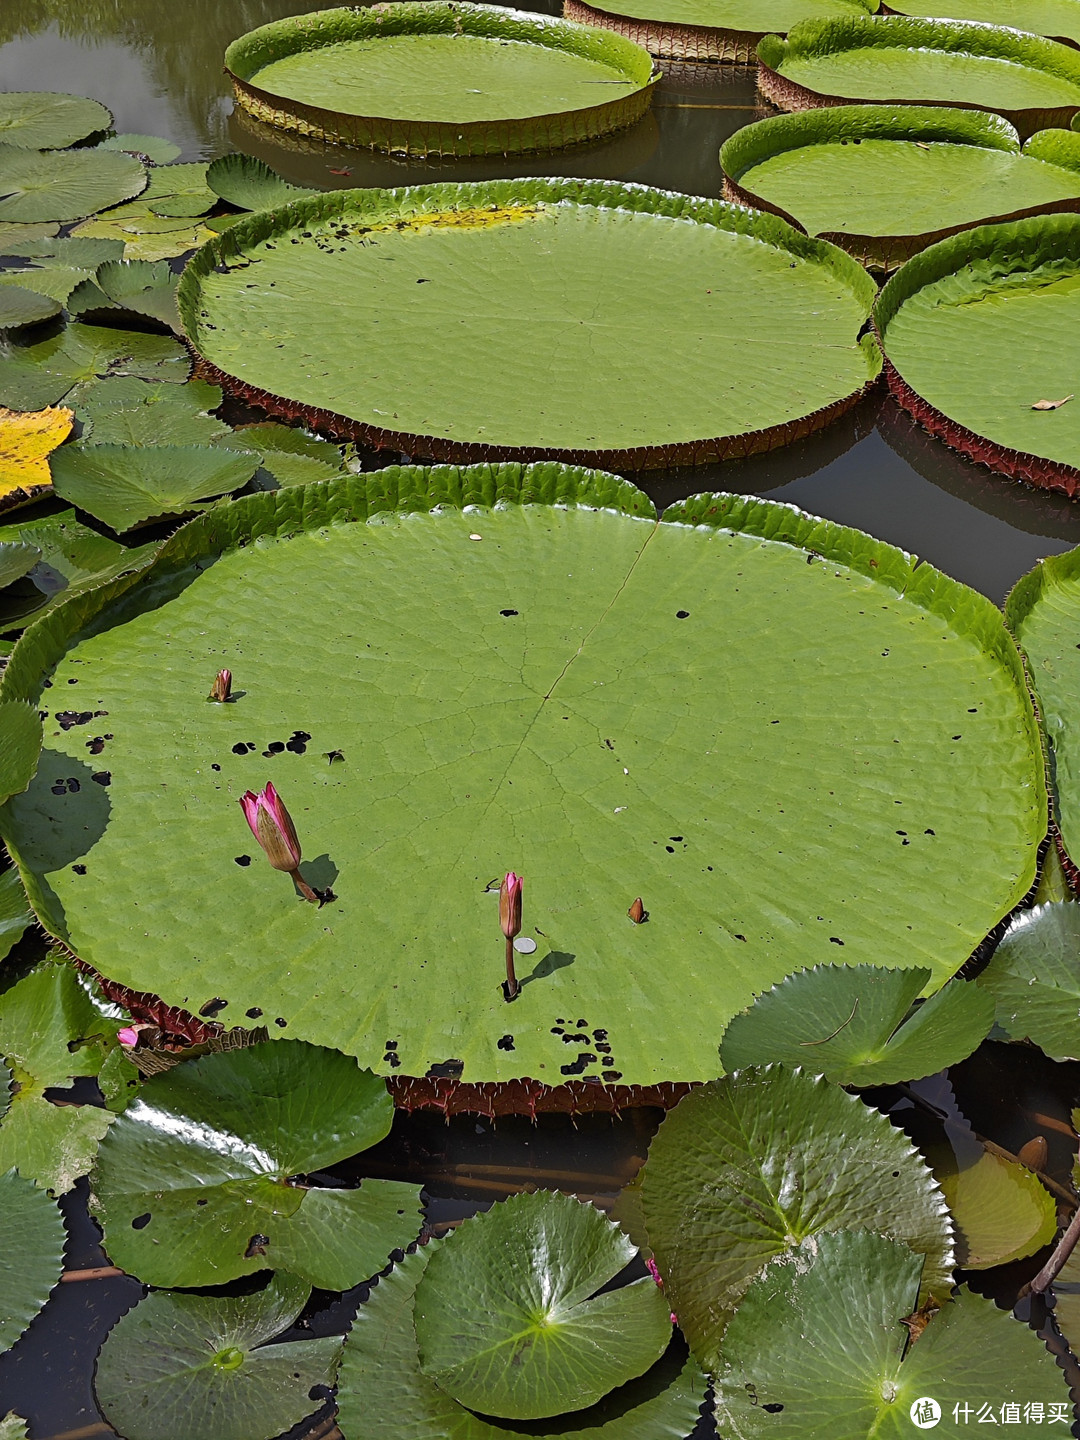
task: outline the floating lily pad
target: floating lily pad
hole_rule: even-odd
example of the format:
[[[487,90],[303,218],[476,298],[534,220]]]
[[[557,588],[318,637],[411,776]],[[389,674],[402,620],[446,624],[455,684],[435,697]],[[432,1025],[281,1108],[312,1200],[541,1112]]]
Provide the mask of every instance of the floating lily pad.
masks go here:
[[[911,16],[954,18],[1009,27],[1080,45],[1080,3],[1076,0],[891,0],[890,9]]]
[[[19,793],[27,788],[36,770],[42,742],[42,728],[40,716],[34,706],[18,702],[0,702],[0,806],[14,794]]]
[[[804,20],[793,26],[786,40],[771,34],[758,45],[758,85],[765,96],[786,111],[856,101],[901,104],[962,105],[991,110],[1010,120],[1024,137],[1049,126],[1067,125],[1080,106],[1080,54],[1070,47],[1020,31],[957,21],[890,15],[842,19]]]
[[[112,116],[106,107],[94,100],[78,96],[53,92],[14,92],[0,93],[0,141],[8,145],[35,149],[62,149],[112,126]]]
[[[599,464],[608,459],[637,468],[685,459],[693,462],[770,447],[819,427],[854,401],[877,373],[880,360],[871,340],[857,338],[874,291],[866,272],[837,250],[800,235],[780,220],[723,204],[608,182],[527,180],[401,190],[336,192],[245,220],[202,249],[180,280],[179,302],[186,331],[201,354],[239,391],[285,415],[315,406],[322,429],[417,453],[485,458],[495,453],[522,459],[545,453]],[[657,327],[652,306],[664,295],[665,324]]]
[[[494,1440],[523,1434],[521,1425],[473,1414],[455,1401],[421,1370],[413,1321],[415,1292],[438,1245],[437,1241],[408,1257],[381,1281],[365,1304],[361,1305],[345,1348],[338,1384],[338,1421],[346,1440],[452,1440]],[[660,1435],[680,1440],[693,1430],[706,1389],[706,1379],[677,1343],[645,1375],[620,1387],[590,1409],[527,1425],[527,1434],[546,1440],[653,1440]]]
[[[51,1290],[60,1277],[65,1236],[63,1221],[56,1205],[33,1182],[13,1169],[0,1173],[0,1213],[4,1218],[4,1245],[0,1260],[0,1353],[12,1346],[45,1303]],[[5,1078],[0,1063],[0,1082]]]
[[[1047,903],[1015,915],[987,967],[978,975],[978,983],[995,1001],[998,1025],[1014,1040],[1029,1039],[1055,1060],[1080,1059],[1080,903]]]
[[[165,386],[128,377],[105,379],[89,389],[78,408],[78,416],[83,425],[82,440],[92,439],[94,443],[133,446],[205,446],[220,438],[236,436],[236,448],[254,452],[259,446],[247,443],[244,433],[232,432],[227,424],[209,414],[222,403],[222,390],[199,380],[192,380],[181,386]]]
[[[174,330],[180,330],[179,316],[176,308],[176,287],[178,278],[165,261],[152,262],[120,260],[101,264],[92,280],[84,280],[69,297],[67,307],[73,316],[100,311],[114,311],[157,320]]]
[[[555,148],[607,135],[640,119],[648,108],[658,76],[647,53],[629,40],[524,11],[471,3],[410,3],[368,8],[337,8],[276,21],[240,36],[226,51],[225,62],[239,106],[262,121],[317,139],[382,150],[455,155],[507,154]]]
[[[54,404],[80,383],[113,375],[126,375],[183,384],[191,372],[191,359],[185,348],[172,337],[73,323],[56,335],[32,344],[11,344],[5,358],[0,358],[0,404],[19,410],[35,410]]]
[[[12,1411],[0,1419],[0,1440],[29,1440],[29,1431],[25,1420]]]
[[[234,491],[250,481],[258,464],[257,456],[204,446],[93,444],[70,445],[54,455],[51,462],[55,492],[59,495],[120,533],[161,515],[186,513],[199,507],[197,502]]]
[[[1044,215],[1003,224],[983,226],[942,241],[913,258],[886,285],[875,308],[875,318],[889,362],[889,384],[899,403],[951,446],[1007,475],[1073,494],[1080,484],[1080,403],[1073,403],[1065,381],[1080,362],[1080,216]]]
[[[118,150],[144,157],[156,166],[167,165],[178,158],[181,153],[181,147],[169,140],[158,137],[127,133],[112,136],[101,142],[101,148]]]
[[[883,1115],[825,1080],[780,1067],[742,1072],[691,1091],[665,1119],[651,1146],[641,1185],[642,1210],[650,1245],[664,1280],[665,1293],[694,1352],[712,1372],[724,1330],[754,1277],[774,1258],[790,1260],[802,1241],[811,1244],[838,1230],[871,1229],[911,1248],[925,1263],[921,1292],[944,1296],[950,1290],[953,1259],[948,1212],[940,1190],[918,1151]]]
[[[774,211],[815,235],[838,244],[867,264],[893,269],[919,250],[950,233],[998,218],[1080,207],[1080,137],[1069,131],[1041,131],[1021,152],[1015,129],[1001,117],[975,111],[921,106],[850,105],[774,117],[741,129],[721,149],[726,198]]]
[[[0,146],[0,221],[27,222],[50,221],[69,222],[129,199],[146,188],[146,171],[138,160],[122,153],[92,149],[65,151],[38,151]]]
[[[0,874],[0,961],[6,957],[35,919],[16,869],[10,869]]]
[[[192,1436],[213,1436],[215,1440],[267,1440],[289,1429],[318,1407],[318,1387],[332,1387],[341,1353],[341,1336],[331,1336],[281,1344],[265,1344],[290,1326],[305,1304],[311,1286],[288,1275],[274,1275],[263,1290],[246,1296],[224,1297],[152,1293],[120,1319],[109,1334],[96,1363],[95,1390],[103,1412],[126,1440],[191,1440]]]
[[[62,308],[61,301],[15,284],[1,284],[0,289],[0,330],[20,328],[27,325],[40,323],[59,314]]]
[[[879,0],[608,0],[602,9],[581,0],[566,0],[564,11],[566,18],[618,31],[646,47],[652,55],[677,60],[704,60],[754,64],[756,43],[768,32],[786,32],[801,20],[816,17],[865,15],[877,11]]]
[[[769,502],[713,494],[669,509],[657,527],[647,497],[617,478],[550,464],[533,467],[394,468],[245,499],[193,522],[163,548],[157,570],[100,589],[25,639],[6,669],[2,695],[47,709],[47,772],[3,811],[3,829],[44,925],[110,978],[195,1012],[214,996],[285,1022],[290,1035],[347,1050],[372,1068],[418,1075],[453,1056],[467,1081],[591,1076],[638,1085],[713,1077],[726,1021],[790,971],[835,959],[929,968],[940,985],[1030,888],[1046,823],[1040,744],[1017,652],[991,603],[880,542]],[[236,801],[272,778],[297,822],[308,882],[337,895],[317,911],[256,850]],[[72,705],[110,713],[109,794],[54,795],[52,783],[86,755],[84,730],[63,730],[56,713]],[[506,1005],[495,880],[512,865],[526,876],[524,923],[539,950],[519,960],[523,994]],[[204,697],[222,664],[246,696],[234,706],[208,706]],[[640,893],[651,918],[634,926],[626,909]],[[589,1044],[562,1038],[585,1018]],[[639,1003],[614,1002],[631,984]],[[992,775],[983,795],[970,775]]]
[[[232,154],[218,157],[206,170],[206,184],[220,198],[244,210],[253,211],[273,208],[316,193],[312,189],[293,185],[263,161],[245,154]]]
[[[758,998],[750,1009],[734,1018],[725,1033],[719,1054],[726,1071],[775,1062],[804,1066],[842,1085],[881,1085],[922,1078],[968,1057],[986,1037],[994,1021],[994,1004],[975,987],[962,981],[953,981],[909,1014],[912,1004],[931,977],[929,969],[886,970],[872,965],[848,966],[831,965],[798,972]]]
[[[590,1407],[614,1389],[644,1374],[664,1354],[672,1338],[668,1304],[650,1276],[614,1289],[605,1289],[637,1253],[623,1233],[597,1210],[571,1196],[542,1192],[516,1196],[473,1218],[432,1255],[415,1297],[415,1324],[422,1371],[454,1400],[473,1411],[509,1419],[543,1419]]]
[[[341,451],[335,444],[310,437],[295,428],[273,423],[265,423],[241,427],[219,437],[214,443],[257,452],[262,460],[261,475],[256,477],[256,483],[266,480],[259,488],[270,488],[323,481],[342,473],[343,467]]]
[[[68,436],[72,427],[72,411],[64,407],[17,413],[0,407],[0,511],[16,508],[48,494],[52,487],[48,457]]]
[[[391,1181],[367,1180],[357,1189],[310,1188],[302,1178],[364,1150],[388,1134],[394,1110],[383,1083],[343,1054],[283,1039],[191,1060],[149,1080],[115,1125],[99,1155],[93,1186],[112,1261],[154,1286],[214,1285],[264,1268],[285,1269],[324,1289],[343,1290],[377,1273],[393,1250],[414,1240],[420,1221],[417,1187]]]
[[[23,239],[13,238],[4,248],[4,255],[28,259],[44,267],[55,265],[67,268],[92,271],[105,262],[122,258],[123,252],[122,243],[109,240],[68,237],[28,236]]]
[[[75,1076],[95,1076],[117,1043],[116,1036],[122,1022],[111,1017],[87,984],[80,981],[72,967],[59,961],[45,961],[0,996],[0,1056],[11,1067],[19,1087],[0,1119],[0,1168],[14,1167],[58,1195],[68,1190],[90,1168],[100,1140],[114,1118],[108,1111],[92,1105],[57,1106],[43,1096],[48,1087],[66,1088]]]
[[[34,545],[22,542],[0,541],[0,588],[5,587],[29,572],[41,557],[41,551]]]
[[[1042,1404],[1044,1416],[1068,1395],[1063,1375],[1037,1334],[989,1301],[963,1289],[953,1301],[939,1294],[942,1306],[914,1345],[900,1320],[914,1310],[922,1258],[883,1236],[866,1232],[825,1235],[794,1250],[789,1259],[772,1264],[750,1287],[725,1335],[719,1369],[714,1379],[719,1433],[755,1440],[814,1440],[825,1432],[834,1440],[898,1440],[939,1417],[946,1433],[962,1432],[966,1404],[973,1420],[984,1403],[1000,1426],[1004,1405]]]
[[[177,257],[197,248],[213,237],[214,233],[203,224],[183,219],[166,219],[149,215],[142,218],[129,215],[119,219],[109,218],[116,212],[109,212],[106,217],[85,221],[72,232],[77,237],[95,237],[122,241],[124,245],[124,258],[130,260],[155,261]]]
[[[0,254],[18,253],[13,251],[8,247],[32,240],[56,236],[60,227],[53,223],[28,224],[6,223],[0,224]]]
[[[119,205],[102,218],[106,220],[144,222],[150,225],[155,218],[182,222],[160,229],[179,228],[214,205],[218,197],[207,185],[207,165],[203,163],[157,165],[149,170],[147,186],[131,204]]]
[[[73,595],[145,565],[160,547],[157,543],[128,548],[78,523],[73,510],[66,510],[22,525],[16,523],[0,528],[0,546],[27,545],[39,549],[41,557],[27,574],[26,579],[0,596],[0,630],[10,630],[22,624],[30,615],[41,615]]]

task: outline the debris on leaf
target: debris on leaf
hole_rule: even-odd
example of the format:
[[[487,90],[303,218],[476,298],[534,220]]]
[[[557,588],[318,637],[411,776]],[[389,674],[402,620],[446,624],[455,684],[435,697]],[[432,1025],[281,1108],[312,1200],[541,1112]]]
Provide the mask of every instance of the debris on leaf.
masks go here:
[[[1070,394],[1058,400],[1053,400],[1041,399],[1034,403],[1030,408],[1037,411],[1049,411],[1059,409],[1074,398],[1074,394]]]

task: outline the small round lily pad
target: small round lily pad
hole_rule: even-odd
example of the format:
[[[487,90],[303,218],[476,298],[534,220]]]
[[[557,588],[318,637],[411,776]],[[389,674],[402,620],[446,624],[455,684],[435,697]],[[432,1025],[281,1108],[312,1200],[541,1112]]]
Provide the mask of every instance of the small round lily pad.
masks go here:
[[[113,116],[105,106],[94,100],[79,96],[55,92],[10,92],[0,93],[0,143],[33,150],[64,148],[110,127]]]

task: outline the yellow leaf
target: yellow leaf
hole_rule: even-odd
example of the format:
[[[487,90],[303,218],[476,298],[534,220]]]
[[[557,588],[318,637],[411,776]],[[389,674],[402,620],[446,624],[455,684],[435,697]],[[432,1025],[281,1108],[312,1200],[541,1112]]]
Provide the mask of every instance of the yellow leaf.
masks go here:
[[[52,491],[52,484],[47,455],[64,441],[71,431],[74,412],[67,407],[49,407],[39,411],[19,412],[0,407],[0,511],[13,509],[38,499]]]

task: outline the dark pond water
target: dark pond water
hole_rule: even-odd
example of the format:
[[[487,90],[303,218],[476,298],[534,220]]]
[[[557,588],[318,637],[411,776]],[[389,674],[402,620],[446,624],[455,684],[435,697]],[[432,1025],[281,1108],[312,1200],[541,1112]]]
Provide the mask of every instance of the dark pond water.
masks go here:
[[[720,195],[719,146],[728,135],[760,115],[752,74],[691,66],[663,81],[652,114],[630,131],[604,144],[519,162],[418,163],[341,151],[300,149],[234,115],[220,61],[228,41],[255,25],[314,7],[303,0],[0,0],[0,89],[62,90],[93,96],[113,109],[118,130],[166,136],[183,145],[183,160],[207,159],[234,148],[257,154],[297,183],[329,188],[543,173],[630,180],[706,196]],[[822,434],[772,455],[743,462],[634,476],[661,506],[705,488],[767,495],[861,529],[914,552],[998,601],[1035,560],[1080,544],[1080,504],[1018,486],[954,456],[882,397],[873,398]],[[473,1117],[399,1116],[389,1140],[365,1157],[366,1173],[425,1181],[429,1224],[442,1229],[492,1199],[530,1184],[558,1186],[607,1205],[639,1165],[660,1117],[657,1111],[634,1111],[615,1121],[604,1118],[483,1121]],[[0,1416],[12,1408],[30,1419],[35,1440],[73,1440],[112,1432],[97,1413],[91,1389],[93,1357],[108,1328],[142,1293],[137,1281],[110,1272],[85,1208],[85,1180],[63,1204],[71,1233],[65,1282],[16,1348],[0,1359]],[[1046,1135],[1049,1173],[1065,1184],[1073,1153],[1069,1111],[1077,1091],[1075,1067],[1054,1067],[1037,1054],[989,1044],[951,1075],[956,1101],[977,1131],[1014,1152],[1036,1133]],[[308,1334],[341,1332],[362,1294],[314,1297],[303,1323]],[[1007,1305],[1040,1263],[1038,1257],[974,1282]],[[878,1102],[914,1133],[929,1113],[910,1097],[884,1092]],[[312,1436],[336,1434],[326,1414],[297,1432]],[[925,1098],[940,1106],[943,1096],[930,1087]]]

